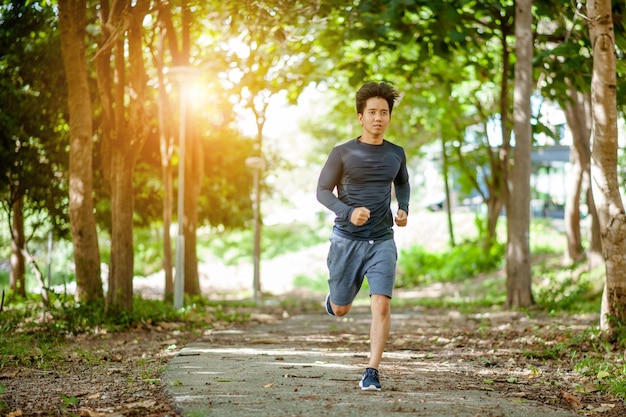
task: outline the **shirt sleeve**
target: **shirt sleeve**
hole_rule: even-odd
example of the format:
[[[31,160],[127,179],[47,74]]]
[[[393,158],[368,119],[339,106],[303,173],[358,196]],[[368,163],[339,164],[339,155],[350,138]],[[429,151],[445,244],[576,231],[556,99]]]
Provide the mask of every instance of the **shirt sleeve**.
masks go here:
[[[409,211],[410,187],[408,180],[405,184],[395,185],[396,198],[398,202],[398,208],[405,211],[408,215]]]
[[[340,182],[342,174],[342,160],[341,155],[336,147],[331,152],[319,176],[316,196],[318,201],[334,213],[338,218],[345,219],[349,219],[353,208],[347,205],[338,198],[333,192],[335,188]]]
[[[404,210],[408,215],[409,211],[410,189],[408,170],[406,164],[406,155],[402,151],[402,161],[400,169],[394,181],[395,192],[398,203],[398,209]]]

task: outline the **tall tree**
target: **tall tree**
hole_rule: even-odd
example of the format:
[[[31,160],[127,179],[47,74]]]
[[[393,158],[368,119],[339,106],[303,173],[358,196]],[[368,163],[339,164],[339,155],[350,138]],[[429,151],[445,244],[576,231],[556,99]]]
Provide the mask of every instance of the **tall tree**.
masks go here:
[[[102,123],[103,171],[110,192],[111,204],[111,251],[107,297],[107,311],[114,314],[120,311],[132,311],[133,301],[134,250],[133,243],[133,214],[134,204],[133,173],[139,153],[145,142],[149,131],[146,84],[148,79],[145,68],[143,49],[143,21],[149,10],[150,0],[133,1],[127,0],[113,1],[101,0],[99,9],[102,38],[95,58],[99,95],[102,108]]]
[[[159,147],[161,159],[161,173],[163,184],[162,232],[163,236],[163,259],[162,263],[164,271],[164,300],[173,301],[174,288],[171,231],[173,203],[173,172],[172,159],[174,152],[174,130],[171,120],[167,115],[171,114],[172,110],[168,96],[167,87],[164,73],[168,39],[172,49],[177,52],[177,45],[173,25],[171,19],[171,2],[157,1],[158,21],[156,34],[157,38],[153,53],[154,64],[157,74],[158,92]]]
[[[566,119],[572,133],[573,142],[570,151],[571,175],[572,180],[567,186],[565,213],[565,227],[567,238],[567,249],[565,259],[569,262],[581,261],[585,256],[580,225],[581,214],[580,209],[581,197],[585,191],[590,189],[590,168],[591,150],[590,146],[591,126],[591,116],[588,96],[576,90],[572,84],[567,92],[570,100],[565,103],[565,111]],[[592,193],[586,193],[587,203],[592,222],[589,250],[589,263],[594,265],[593,254],[598,253],[597,240],[594,224],[597,224],[597,214],[594,208]]]
[[[533,53],[532,0],[515,0],[515,35],[516,41],[515,52],[516,53],[513,114],[515,138],[515,149],[513,166],[510,176],[511,181],[509,198],[507,202],[507,250],[506,254],[507,266],[507,297],[506,306],[510,308],[527,307],[534,303],[531,290],[531,266],[529,240],[530,210],[530,190],[531,156],[532,139],[530,98],[532,93],[533,81],[532,59]]]
[[[590,37],[593,53],[593,70],[591,86],[591,98],[593,126],[592,131],[593,143],[591,165],[593,194],[598,214],[606,273],[601,312],[601,328],[612,335],[626,322],[626,257],[626,215],[620,194],[617,172],[617,105],[616,48],[611,5],[611,0],[588,0],[587,5],[587,13]]]
[[[590,146],[591,124],[590,101],[590,78],[592,63],[581,50],[590,50],[588,33],[583,17],[583,3],[555,2],[536,3],[537,21],[537,44],[536,68],[539,72],[539,80],[538,86],[543,96],[557,103],[564,109],[568,127],[572,136],[572,142],[570,150],[570,181],[566,184],[564,221],[567,241],[565,261],[569,263],[580,261],[586,257],[590,266],[598,265],[601,248],[597,216],[590,185],[590,162],[591,150]],[[580,207],[582,202],[586,202],[591,221],[588,248],[584,247],[581,229],[581,212]],[[554,137],[555,142],[561,138]]]
[[[0,3],[0,99],[1,103],[12,103],[0,110],[0,206],[6,214],[7,224],[11,239],[11,256],[10,289],[21,295],[26,295],[26,262],[31,265],[37,277],[41,274],[35,254],[28,247],[30,243],[44,240],[48,233],[52,232],[56,238],[65,238],[69,229],[67,214],[67,172],[66,131],[59,127],[65,125],[67,110],[67,97],[63,93],[66,89],[65,76],[61,56],[57,16],[53,8],[40,2],[28,3],[5,0]]]
[[[193,118],[190,112],[179,115],[179,123],[186,125],[186,138],[179,138],[179,143],[185,139],[184,193],[184,210],[183,219],[178,219],[179,225],[183,226],[184,240],[184,281],[185,293],[193,296],[202,294],[199,279],[197,247],[198,209],[201,185],[204,174],[204,160],[203,149],[198,130],[197,124],[192,123]],[[191,61],[192,40],[191,35],[194,23],[194,15],[192,6],[188,0],[181,0],[181,23],[179,64],[187,66]],[[193,87],[194,75],[190,75],[188,81],[179,83],[179,100],[189,100],[188,90]],[[179,188],[182,180],[179,177]]]
[[[87,25],[86,0],[59,0],[59,24],[61,32],[61,43],[64,66],[68,85],[68,97],[70,125],[69,209],[75,261],[77,289],[76,297],[81,301],[91,301],[104,298],[100,273],[100,258],[93,204],[93,142],[92,109],[88,81],[88,72],[86,50],[86,35]]]

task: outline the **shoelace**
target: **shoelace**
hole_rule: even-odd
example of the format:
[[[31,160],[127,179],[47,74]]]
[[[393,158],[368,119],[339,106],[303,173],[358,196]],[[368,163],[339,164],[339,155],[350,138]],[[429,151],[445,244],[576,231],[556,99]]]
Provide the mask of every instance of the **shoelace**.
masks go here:
[[[368,368],[367,370],[366,368],[366,376],[370,376],[376,379],[379,379],[379,374],[377,370],[372,368]]]

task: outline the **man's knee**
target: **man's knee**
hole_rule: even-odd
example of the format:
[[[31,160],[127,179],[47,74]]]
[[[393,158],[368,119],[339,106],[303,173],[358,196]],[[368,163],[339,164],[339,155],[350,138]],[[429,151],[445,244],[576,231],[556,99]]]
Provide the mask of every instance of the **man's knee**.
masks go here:
[[[351,304],[343,306],[338,306],[334,304],[331,303],[332,308],[335,315],[340,317],[348,314],[351,308]]]
[[[373,294],[370,301],[372,313],[380,315],[385,316],[390,314],[391,307],[391,301],[389,297],[385,295]]]

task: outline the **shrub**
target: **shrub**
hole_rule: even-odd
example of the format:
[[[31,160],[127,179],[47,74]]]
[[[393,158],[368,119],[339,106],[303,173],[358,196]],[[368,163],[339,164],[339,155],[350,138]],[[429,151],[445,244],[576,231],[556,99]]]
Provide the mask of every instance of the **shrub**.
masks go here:
[[[482,273],[494,271],[501,267],[501,263],[504,256],[504,244],[495,244],[487,251],[478,243],[471,241],[467,241],[444,252],[438,253],[427,252],[422,246],[414,246],[401,251],[398,261],[398,270],[397,287],[408,287],[436,282],[459,281]]]

